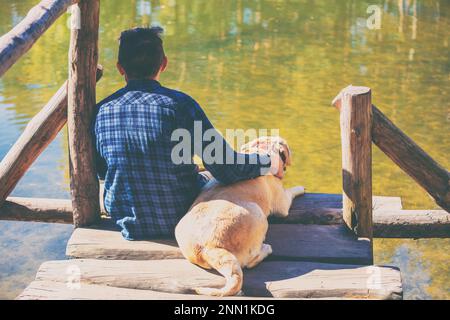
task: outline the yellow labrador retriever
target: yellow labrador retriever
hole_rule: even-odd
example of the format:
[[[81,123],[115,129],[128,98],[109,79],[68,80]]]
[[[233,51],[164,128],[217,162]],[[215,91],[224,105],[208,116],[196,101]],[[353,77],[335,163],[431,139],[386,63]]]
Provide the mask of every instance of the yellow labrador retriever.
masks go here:
[[[183,255],[191,262],[207,269],[215,269],[226,278],[226,285],[222,288],[193,288],[198,294],[218,296],[228,296],[237,294],[242,289],[243,279],[242,268],[253,268],[273,252],[271,246],[264,243],[268,227],[267,217],[271,214],[283,217],[287,216],[293,199],[298,196],[304,194],[304,187],[296,187],[289,189],[283,189],[282,180],[272,175],[267,175],[250,180],[243,181],[227,186],[218,184],[214,179],[207,184],[188,212],[177,225],[175,232],[176,238]],[[283,160],[285,169],[291,163],[291,153],[285,140],[279,137],[264,137],[255,140],[243,146],[241,151],[246,153],[259,152],[267,153],[267,150],[275,150]]]

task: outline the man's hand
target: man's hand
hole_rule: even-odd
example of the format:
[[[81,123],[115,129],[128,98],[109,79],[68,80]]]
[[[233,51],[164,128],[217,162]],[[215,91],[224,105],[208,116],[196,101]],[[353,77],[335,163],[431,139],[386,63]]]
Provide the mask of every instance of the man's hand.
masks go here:
[[[284,163],[281,158],[278,152],[272,152],[269,154],[271,161],[271,166],[270,170],[271,174],[272,174],[280,179],[282,179],[284,176]]]

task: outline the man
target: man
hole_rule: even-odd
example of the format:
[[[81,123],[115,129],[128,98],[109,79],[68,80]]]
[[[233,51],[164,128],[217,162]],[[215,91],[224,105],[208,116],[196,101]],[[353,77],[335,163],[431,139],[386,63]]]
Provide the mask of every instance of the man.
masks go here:
[[[201,123],[201,130],[215,130],[197,102],[184,93],[163,87],[158,81],[161,73],[166,69],[168,63],[160,36],[161,28],[137,28],[125,31],[121,34],[117,67],[119,71],[125,78],[127,85],[98,104],[95,122],[93,129],[96,141],[98,174],[105,182],[104,205],[111,217],[121,228],[123,237],[129,240],[157,237],[172,237],[176,225],[181,218],[185,214],[207,180],[205,175],[201,174],[190,156],[188,163],[175,163],[172,159],[172,151],[177,142],[170,139],[175,129],[186,129],[190,134],[192,147],[194,143],[194,123]],[[225,163],[225,160],[214,163],[203,161],[206,169],[221,183],[228,184],[261,176],[265,170],[280,177],[283,175],[282,162],[277,154],[269,155],[239,155],[222,139],[224,155],[231,150],[232,158],[244,157],[246,163]],[[201,141],[201,146],[207,146],[208,142]]]

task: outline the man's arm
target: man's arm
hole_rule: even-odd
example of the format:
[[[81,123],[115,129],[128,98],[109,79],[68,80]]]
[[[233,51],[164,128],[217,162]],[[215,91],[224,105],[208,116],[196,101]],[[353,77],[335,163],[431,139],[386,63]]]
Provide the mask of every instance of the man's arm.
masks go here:
[[[221,183],[228,184],[243,180],[252,179],[270,172],[277,173],[278,167],[275,171],[271,169],[272,162],[269,155],[247,154],[237,153],[216,130],[211,123],[204,112],[195,100],[189,97],[186,97],[183,104],[179,106],[181,110],[178,114],[182,117],[181,122],[185,124],[183,127],[190,131],[191,143],[194,153],[198,155],[202,160],[206,169]],[[222,146],[222,154],[218,156],[214,155],[213,159],[216,161],[211,161],[212,159],[205,159],[206,154],[198,154],[200,150],[195,150],[194,145],[195,142],[200,145],[200,141],[193,141],[196,139],[202,139],[201,144],[203,152],[210,143]],[[220,137],[220,141],[204,141],[203,136],[207,130],[213,130],[208,133],[217,138]],[[201,135],[198,134],[200,126],[201,128]],[[193,126],[196,126],[196,131]]]
[[[98,177],[100,180],[104,180],[106,175],[107,169],[107,164],[104,158],[100,156],[100,155],[96,149],[95,152],[95,160],[97,173]]]
[[[96,116],[100,107],[96,106],[96,111],[91,124],[91,137],[94,147],[94,159],[96,167],[97,174],[100,180],[104,180],[106,175],[107,169],[107,164],[105,159],[100,155],[99,151],[100,149],[98,145],[98,141],[95,130],[96,120]]]

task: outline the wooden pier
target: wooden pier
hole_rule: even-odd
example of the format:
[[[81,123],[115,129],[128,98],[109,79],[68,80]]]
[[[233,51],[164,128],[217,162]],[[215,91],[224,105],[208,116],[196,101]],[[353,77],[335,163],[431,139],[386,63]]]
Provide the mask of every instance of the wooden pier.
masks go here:
[[[293,203],[288,221],[277,220],[271,221],[266,241],[272,245],[273,254],[253,270],[244,270],[243,299],[254,298],[335,299],[402,299],[402,287],[400,271],[394,267],[372,265],[372,248],[370,239],[359,238],[343,224],[342,210],[338,211],[339,202],[336,195],[308,194]],[[225,279],[217,273],[199,268],[184,259],[175,240],[126,241],[107,218],[98,225],[87,228],[77,228],[68,242],[66,253],[70,260],[45,262],[40,268],[35,279],[17,299],[84,299],[88,298],[101,299],[212,299],[193,294],[192,288],[200,286],[222,287]],[[378,204],[377,212],[402,209],[400,199],[391,197],[375,197],[373,202]]]
[[[222,287],[225,279],[216,273],[200,268],[184,260],[174,239],[157,239],[145,241],[126,241],[109,219],[102,214],[98,180],[95,173],[94,152],[89,130],[95,104],[95,84],[101,77],[103,70],[98,64],[98,35],[100,0],[43,0],[12,30],[0,38],[0,77],[6,72],[71,5],[76,6],[73,27],[82,23],[83,29],[74,28],[71,32],[69,63],[69,79],[42,110],[31,121],[19,139],[0,163],[0,219],[74,224],[75,229],[67,245],[67,260],[45,262],[39,269],[35,280],[16,298],[21,299],[214,299],[193,294],[192,288],[201,286]],[[431,237],[450,237],[450,173],[390,121],[372,102],[370,88],[349,86],[334,99],[333,104],[340,112],[343,194],[308,194],[295,200],[287,218],[271,220],[266,242],[273,246],[273,254],[254,269],[244,271],[244,283],[242,295],[232,299],[402,299],[402,286],[400,269],[390,266],[373,266],[372,237],[395,237],[408,238]],[[20,198],[8,197],[26,171],[54,138],[67,121],[68,125],[70,157],[71,200]],[[443,210],[404,210],[399,197],[372,196],[372,145],[376,145],[421,186]]]

